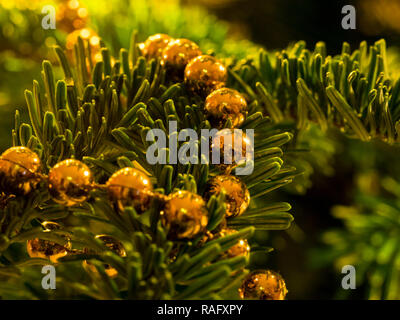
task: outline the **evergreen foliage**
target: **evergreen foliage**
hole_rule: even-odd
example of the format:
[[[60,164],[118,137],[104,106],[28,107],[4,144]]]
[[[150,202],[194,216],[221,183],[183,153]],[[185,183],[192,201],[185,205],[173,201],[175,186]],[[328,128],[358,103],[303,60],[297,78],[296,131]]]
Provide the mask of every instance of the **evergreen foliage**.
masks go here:
[[[302,40],[282,51],[268,52],[253,45],[245,46],[227,38],[227,29],[211,16],[201,23],[202,28],[191,29],[187,27],[190,21],[202,21],[205,15],[194,10],[190,17],[175,5],[154,15],[153,6],[145,1],[135,1],[141,5],[140,15],[135,14],[125,28],[114,29],[113,23],[100,15],[94,16],[100,32],[111,45],[111,50],[102,42],[102,61],[95,63],[83,40],[79,39],[74,51],[75,63],[69,62],[62,48],[57,45],[54,50],[58,64],[45,60],[42,65],[41,80],[33,80],[33,90],[25,90],[29,124],[17,110],[12,135],[13,146],[26,146],[37,152],[45,166],[45,173],[60,160],[74,157],[89,165],[98,183],[104,183],[111,174],[124,166],[136,167],[148,172],[157,192],[168,194],[178,189],[188,190],[202,195],[207,180],[218,173],[218,169],[209,164],[187,165],[148,165],[144,152],[153,141],[145,141],[149,129],[158,128],[168,133],[168,121],[177,120],[178,130],[191,127],[197,131],[211,127],[202,110],[204,101],[186,91],[184,84],[171,82],[157,60],[146,61],[140,54],[137,44],[151,33],[166,32],[175,37],[186,37],[198,42],[204,50],[212,49],[220,57],[224,57],[229,70],[228,86],[245,94],[249,104],[246,120],[240,129],[255,129],[255,169],[252,175],[243,178],[250,191],[252,203],[244,215],[227,220],[228,226],[240,232],[208,242],[202,246],[200,237],[191,241],[168,241],[159,216],[161,204],[157,199],[145,214],[139,216],[133,208],[126,208],[122,215],[116,213],[104,190],[93,191],[89,200],[82,205],[66,208],[52,201],[43,182],[29,197],[15,197],[0,212],[0,297],[7,299],[75,299],[202,299],[237,298],[237,289],[248,268],[251,257],[221,258],[221,254],[243,238],[250,238],[255,230],[286,230],[293,220],[290,203],[270,201],[270,192],[283,187],[302,191],[310,185],[309,175],[316,168],[332,175],[329,160],[335,148],[327,132],[338,130],[350,138],[368,142],[377,140],[396,146],[400,139],[400,81],[383,39],[369,46],[364,42],[353,52],[345,42],[340,55],[330,56],[322,41],[311,51]],[[327,232],[323,239],[332,247],[318,252],[320,262],[351,261],[361,270],[359,281],[366,281],[371,287],[369,298],[395,298],[399,297],[397,285],[398,244],[396,240],[399,186],[390,178],[385,186],[395,195],[390,199],[359,193],[355,207],[337,207],[333,214],[344,221],[346,229]],[[57,267],[57,290],[45,291],[41,289],[41,266],[48,264],[48,260],[27,257],[26,240],[38,237],[63,244],[69,236],[75,249],[88,248],[105,254],[73,254],[61,259]],[[207,205],[209,216],[208,231],[216,230],[223,221],[224,194],[210,199]],[[93,237],[104,232],[122,241],[128,255],[122,259]],[[57,221],[64,227],[61,231],[43,232],[40,222],[47,220]],[[118,270],[118,277],[112,280],[105,273],[104,262]],[[98,272],[88,272],[82,266],[82,260],[90,260]],[[134,33],[126,51],[128,34],[133,27],[141,31]],[[271,248],[254,246],[251,253],[261,251],[268,252]],[[124,6],[112,6],[114,15]],[[303,150],[312,149],[311,157]],[[58,65],[64,74],[59,76]]]

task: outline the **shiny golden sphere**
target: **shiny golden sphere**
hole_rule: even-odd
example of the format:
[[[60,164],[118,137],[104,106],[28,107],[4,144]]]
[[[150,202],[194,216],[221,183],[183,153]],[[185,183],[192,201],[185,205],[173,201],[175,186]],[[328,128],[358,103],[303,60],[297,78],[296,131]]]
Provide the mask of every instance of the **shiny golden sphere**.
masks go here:
[[[56,164],[50,171],[48,177],[49,187],[49,191],[54,200],[55,201],[66,206],[73,206],[86,200],[93,183],[93,177],[91,172],[87,165],[86,165],[80,161],[73,159],[68,159]]]
[[[8,149],[1,154],[1,159],[6,160],[13,163],[18,165],[32,172],[36,172],[40,169],[41,163],[39,158],[37,154],[28,148],[21,146],[16,147],[12,147]]]
[[[70,0],[63,3],[59,4],[56,11],[56,23],[57,29],[67,32],[71,32],[77,29],[81,29],[87,24],[88,20],[88,12],[87,8],[83,7],[80,1],[76,0]]]
[[[36,174],[40,171],[41,166],[41,162],[37,154],[28,148],[21,146],[16,147],[11,147],[2,153],[0,159],[0,190],[6,194],[20,194],[24,195],[28,193],[32,190],[39,180],[39,178]]]
[[[273,271],[269,270],[259,270],[253,272],[246,276],[239,290],[239,294],[242,299],[274,300],[284,300],[287,293],[286,285],[281,275]]]
[[[231,247],[225,252],[223,253],[222,258],[233,258],[239,256],[248,256],[250,252],[250,247],[248,243],[247,239],[240,239],[236,244]],[[233,234],[237,232],[236,230],[226,228],[222,230],[217,234],[216,238],[224,237]]]
[[[146,39],[146,40],[141,47],[142,54],[148,59],[157,58],[161,58],[162,54],[162,52],[167,45],[173,40],[169,35],[165,34],[155,34]]]
[[[168,230],[168,236],[171,240],[184,239],[189,239],[193,238],[205,230],[208,222],[208,214],[205,203],[201,196],[187,191],[179,191],[170,195],[163,209],[160,214],[163,224]]]
[[[218,175],[207,182],[206,188],[204,196],[205,200],[208,201],[212,195],[216,195],[220,194],[223,189],[225,193],[226,215],[227,218],[231,217],[235,217],[243,214],[249,205],[250,201],[250,194],[248,190],[246,185],[238,178],[234,176],[230,175]]]
[[[232,122],[232,127],[237,127],[241,125],[244,121],[245,117],[245,112],[247,107],[247,103],[244,97],[237,91],[233,89],[227,88],[221,88],[214,91],[207,96],[205,103],[205,110],[207,114],[212,125],[218,128],[222,128],[225,123],[230,118]]]
[[[112,237],[108,235],[97,235],[95,238],[100,240],[104,242],[105,246],[110,250],[121,257],[126,257],[126,252],[121,242]],[[114,278],[118,275],[118,271],[114,268],[108,264],[105,264],[104,266],[106,274],[111,278]],[[83,267],[87,270],[93,273],[97,274],[98,272],[95,266],[88,261],[86,260],[84,261],[83,262]],[[85,250],[85,253],[94,254],[96,253],[89,250]],[[101,252],[100,255],[102,254]]]
[[[213,56],[205,55],[201,55],[191,60],[187,65],[184,72],[184,78],[187,88],[193,92],[198,94],[202,96],[205,96],[209,94],[213,91],[226,85],[227,77],[227,70],[224,65]]]
[[[227,174],[228,174],[236,167],[253,159],[254,147],[252,142],[242,131],[231,129],[224,129],[219,131],[212,139],[211,142],[212,164],[214,164],[222,171]],[[219,157],[216,156],[213,156],[219,152]],[[217,163],[214,162],[214,157],[216,158]]]
[[[250,251],[250,247],[248,243],[247,239],[239,239],[237,243],[232,246],[227,250],[221,254],[220,259],[225,259],[232,258],[240,256],[244,256],[245,257],[249,256]],[[227,236],[228,236],[238,232],[234,229],[230,229],[225,226],[219,226],[220,230],[218,231],[214,231],[214,233],[207,231],[202,238],[198,243],[199,248],[204,246],[208,242]]]
[[[189,61],[198,56],[201,55],[201,51],[199,47],[193,42],[189,40],[185,39],[177,39],[170,42],[164,49],[162,53],[162,57],[161,64],[165,67],[167,71],[167,75],[173,80],[182,81],[183,77],[184,70]]]
[[[28,255],[32,258],[39,258],[50,259],[53,263],[57,263],[57,260],[62,257],[66,256],[71,248],[71,244],[68,238],[66,236],[66,240],[68,240],[67,244],[63,246],[54,242],[37,238],[27,241],[27,249]],[[54,222],[47,221],[42,223],[44,228],[44,232],[50,232],[53,230],[57,230],[62,229],[60,225]]]
[[[141,171],[137,169],[129,167],[126,167],[114,173],[109,179],[106,184],[110,199],[118,205],[119,210],[123,211],[125,207],[130,206],[134,207],[138,214],[142,213],[148,209],[150,205],[151,197],[150,193],[153,189],[152,183],[147,175]]]

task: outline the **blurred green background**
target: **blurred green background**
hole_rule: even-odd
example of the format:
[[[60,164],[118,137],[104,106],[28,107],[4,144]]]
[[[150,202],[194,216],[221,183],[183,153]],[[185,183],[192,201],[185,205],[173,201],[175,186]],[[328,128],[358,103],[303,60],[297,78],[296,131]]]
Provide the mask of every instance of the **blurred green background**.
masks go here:
[[[151,34],[163,32],[175,37],[185,37],[198,42],[204,51],[211,50],[223,56],[242,59],[254,56],[261,45],[268,50],[281,49],[294,41],[305,40],[311,49],[318,40],[326,42],[329,54],[339,54],[344,40],[354,48],[364,39],[371,43],[381,38],[386,38],[393,67],[400,64],[397,53],[400,36],[400,0],[323,1],[311,0],[165,0],[159,1],[131,0],[86,0],[50,1],[0,0],[0,145],[1,151],[11,145],[11,130],[14,124],[14,109],[20,109],[23,119],[27,118],[23,93],[26,88],[31,88],[33,79],[40,79],[41,60],[56,61],[51,48],[56,42],[65,47],[68,33],[80,27],[93,29],[116,54],[121,47],[128,48],[131,32],[138,29],[141,42]],[[251,265],[277,270],[284,276],[289,290],[288,299],[379,298],[398,298],[390,282],[398,283],[399,279],[386,279],[393,272],[384,268],[400,268],[400,263],[390,261],[390,253],[397,249],[387,245],[386,238],[397,237],[399,227],[391,220],[378,223],[373,219],[375,214],[400,218],[398,198],[400,198],[400,168],[397,164],[400,154],[398,148],[379,142],[364,143],[346,138],[334,130],[324,134],[314,127],[298,138],[299,147],[310,150],[299,156],[287,154],[287,159],[305,170],[306,174],[289,187],[273,194],[274,198],[291,203],[295,221],[290,230],[256,234],[252,241],[276,248],[272,253],[255,256]],[[68,13],[57,22],[57,30],[45,30],[41,27],[42,7],[49,4],[54,5],[59,12],[69,7],[79,14],[68,20]],[[341,290],[341,267],[347,263],[356,264],[360,274],[356,290]],[[341,29],[342,6],[353,3],[357,11],[357,30],[345,30]],[[370,216],[363,225],[362,215]]]

